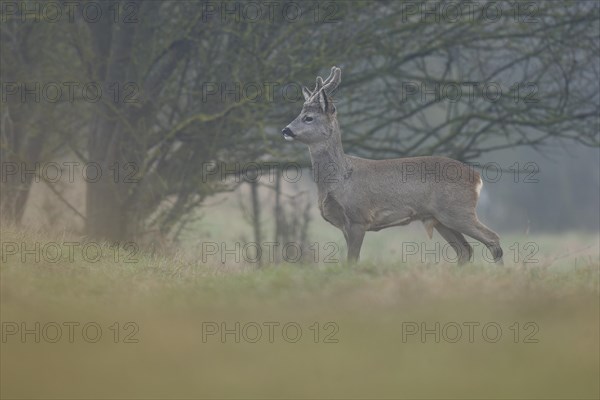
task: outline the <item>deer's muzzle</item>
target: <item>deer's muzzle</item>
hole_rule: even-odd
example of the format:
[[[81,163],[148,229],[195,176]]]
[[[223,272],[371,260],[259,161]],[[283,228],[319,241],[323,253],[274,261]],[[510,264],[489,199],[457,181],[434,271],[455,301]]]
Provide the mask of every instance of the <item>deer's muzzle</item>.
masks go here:
[[[285,140],[292,141],[296,135],[293,133],[289,127],[287,127],[282,130],[282,134]]]

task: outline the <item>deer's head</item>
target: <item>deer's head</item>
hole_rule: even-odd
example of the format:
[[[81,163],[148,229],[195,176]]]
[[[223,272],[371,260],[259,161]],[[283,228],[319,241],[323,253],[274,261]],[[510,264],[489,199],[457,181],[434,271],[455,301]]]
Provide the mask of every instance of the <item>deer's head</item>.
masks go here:
[[[282,130],[282,134],[285,139],[290,141],[295,140],[307,144],[312,144],[328,140],[337,130],[337,122],[336,109],[330,97],[331,93],[337,88],[341,81],[341,70],[334,66],[331,70],[330,76],[324,81],[321,77],[317,77],[315,89],[312,91],[305,87],[302,88],[303,95],[305,100],[302,110],[296,119],[295,119]]]

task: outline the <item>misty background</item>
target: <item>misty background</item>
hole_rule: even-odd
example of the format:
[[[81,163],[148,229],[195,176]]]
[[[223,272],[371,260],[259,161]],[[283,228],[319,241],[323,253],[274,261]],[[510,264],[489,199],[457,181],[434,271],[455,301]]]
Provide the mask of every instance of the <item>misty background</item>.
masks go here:
[[[101,18],[85,12],[86,1],[69,15],[60,15],[40,2],[3,3],[2,14],[1,209],[3,222],[55,231],[65,230],[111,241],[134,240],[153,243],[195,243],[199,238],[216,236],[260,242],[267,240],[307,242],[329,227],[318,215],[315,186],[310,178],[308,152],[304,145],[282,141],[279,131],[301,111],[300,84],[312,88],[316,74],[326,77],[332,65],[342,67],[342,83],[335,97],[345,150],[349,154],[378,159],[436,154],[484,166],[484,186],[478,210],[481,220],[498,232],[529,233],[598,232],[600,224],[599,79],[599,5],[595,2],[535,2],[519,5],[507,2],[283,2],[272,10],[237,2],[157,2],[131,1],[106,10]],[[219,180],[220,173],[204,173],[261,165],[263,179],[254,179],[243,173]],[[301,181],[288,182],[282,172],[288,162],[305,167]],[[104,172],[96,180],[85,179],[84,169],[90,164]],[[270,162],[278,165],[271,180],[264,178]],[[53,162],[63,170],[60,179],[53,180]],[[74,166],[75,180],[67,179],[69,163]],[[395,229],[384,232],[390,238],[397,234]],[[470,96],[464,88],[475,88]]]

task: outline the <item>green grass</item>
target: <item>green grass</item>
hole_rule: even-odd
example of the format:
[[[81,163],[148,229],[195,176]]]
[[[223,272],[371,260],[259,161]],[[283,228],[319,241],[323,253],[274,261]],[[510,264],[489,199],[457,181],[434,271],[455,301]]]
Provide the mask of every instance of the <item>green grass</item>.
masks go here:
[[[86,262],[77,251],[74,261],[20,260],[20,255],[5,256],[0,269],[2,333],[6,334],[7,323],[33,323],[97,322],[104,331],[98,343],[87,343],[76,328],[73,344],[64,337],[56,343],[35,343],[31,334],[22,341],[18,334],[6,336],[1,348],[1,398],[546,398],[598,398],[600,394],[599,269],[598,238],[573,235],[527,237],[539,244],[539,262],[525,265],[508,261],[504,268],[480,262],[460,268],[446,263],[380,262],[369,254],[387,252],[385,245],[375,251],[367,242],[367,257],[358,265],[331,264],[270,266],[259,269],[249,265],[203,264],[187,256],[155,257],[139,253],[136,263],[114,262],[114,250],[104,247],[104,257],[96,263]],[[237,321],[241,327],[253,322],[262,326],[263,336],[256,344],[228,335],[224,343],[215,335],[202,339],[207,323],[226,323],[231,329]],[[455,343],[429,335],[424,342],[416,334],[402,339],[407,323],[426,323],[431,329],[437,321],[443,327],[452,322],[462,326],[463,337]],[[35,242],[63,241],[42,234],[3,229],[2,242],[24,243],[32,249]],[[292,321],[304,330],[298,342],[288,343],[278,328]],[[491,321],[503,329],[496,344],[484,339],[480,328]],[[137,343],[123,343],[128,321],[138,324]],[[327,322],[335,322],[337,343],[323,343],[325,336],[334,330]],[[464,323],[479,322],[472,344]],[[267,322],[277,322],[273,344],[267,338]],[[119,343],[115,343],[110,326],[119,321]],[[523,342],[535,325],[539,329],[532,337],[537,343]],[[314,343],[314,324],[320,323],[318,343]],[[514,342],[514,322],[519,322],[518,344]]]

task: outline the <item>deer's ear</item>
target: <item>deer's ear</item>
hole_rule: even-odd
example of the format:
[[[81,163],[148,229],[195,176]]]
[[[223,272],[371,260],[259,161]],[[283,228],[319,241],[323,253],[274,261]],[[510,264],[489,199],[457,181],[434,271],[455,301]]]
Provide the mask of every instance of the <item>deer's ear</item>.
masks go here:
[[[312,94],[308,88],[304,86],[302,88],[302,93],[305,101],[307,101],[311,98]]]
[[[319,104],[321,108],[322,112],[327,112],[329,109],[329,100],[324,90],[322,88],[319,92],[318,97]]]
[[[317,96],[314,101],[318,101],[321,111],[325,113],[333,114],[336,112],[336,108],[331,99],[326,93],[324,88],[319,91],[319,92]]]

